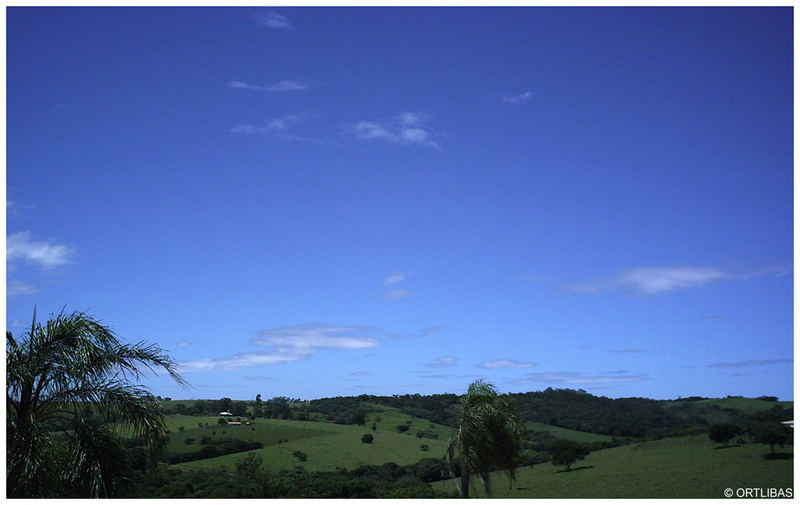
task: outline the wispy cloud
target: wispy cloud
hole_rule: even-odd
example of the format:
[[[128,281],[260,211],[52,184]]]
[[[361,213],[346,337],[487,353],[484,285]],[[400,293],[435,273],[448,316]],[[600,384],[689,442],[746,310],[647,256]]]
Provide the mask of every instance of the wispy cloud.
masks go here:
[[[293,80],[283,80],[276,83],[267,85],[259,85],[251,84],[239,81],[230,81],[227,85],[228,88],[275,93],[297,91],[302,91],[311,87],[311,82],[304,80],[299,81]]]
[[[406,290],[390,290],[386,292],[386,296],[391,299],[395,300],[405,298],[411,295],[413,292]]]
[[[422,337],[426,337],[439,331],[443,330],[446,326],[432,326],[420,330],[410,334],[388,333],[384,333],[385,336],[393,338],[405,338]]]
[[[180,367],[183,373],[216,370],[232,370],[264,365],[273,365],[311,358],[320,351],[329,350],[356,350],[379,346],[379,340],[371,336],[377,332],[374,327],[354,326],[345,326],[314,323],[315,324],[298,325],[262,330],[250,344],[257,346],[269,347],[269,351],[259,351],[238,353],[226,358],[211,358],[181,362]]]
[[[478,367],[485,369],[512,368],[527,368],[532,367],[537,365],[533,362],[523,362],[511,359],[496,359],[494,360],[487,361]]]
[[[362,377],[372,375],[368,372],[362,371],[356,371],[349,373],[350,376],[357,377]]]
[[[255,20],[257,25],[260,26],[275,29],[289,29],[293,27],[286,16],[274,12],[256,13]]]
[[[501,100],[506,103],[516,104],[519,103],[523,103],[529,100],[533,96],[533,92],[528,91],[515,95],[504,95]]]
[[[335,142],[329,141],[312,137],[297,135],[288,131],[296,125],[312,115],[303,112],[302,114],[294,114],[277,117],[266,120],[258,124],[238,124],[231,127],[230,132],[235,134],[258,135],[263,135],[285,140],[310,142],[328,146],[339,145]]]
[[[12,262],[18,260],[22,260],[44,268],[49,269],[68,263],[73,252],[71,247],[50,242],[31,240],[31,235],[29,231],[15,233],[7,236],[7,262]]]
[[[424,366],[431,368],[447,368],[455,366],[458,360],[457,357],[450,356],[447,356],[436,359],[434,362],[424,364]]]
[[[400,283],[406,280],[407,276],[411,273],[402,272],[398,272],[387,276],[384,280],[384,285],[392,285]]]
[[[717,281],[737,279],[744,280],[772,275],[776,277],[785,275],[793,268],[789,266],[774,266],[737,274],[710,267],[693,267],[649,267],[624,270],[613,278],[588,283],[568,285],[567,289],[577,292],[593,293],[622,288],[642,295],[655,295],[702,286]]]
[[[411,291],[404,289],[400,289],[397,285],[406,281],[412,274],[412,272],[397,272],[388,276],[384,279],[383,284],[388,287],[394,287],[394,289],[387,290],[385,294],[389,298],[395,300],[405,298],[411,295]]]
[[[792,359],[770,359],[768,360],[749,360],[737,362],[724,362],[707,365],[710,368],[739,368],[760,366],[764,366],[786,364],[794,363]]]
[[[20,319],[16,319],[10,322],[11,326],[12,327],[16,328],[25,326],[31,322]]]
[[[623,374],[608,374],[592,375],[579,372],[544,372],[527,374],[525,378],[513,381],[512,382],[516,384],[544,384],[581,385],[591,386],[594,385],[613,385],[646,380],[648,377],[644,375],[627,373]]]
[[[36,286],[30,283],[21,281],[19,280],[11,279],[7,281],[7,286],[6,297],[12,297],[33,294],[39,291]]]
[[[624,354],[631,354],[646,353],[647,351],[642,349],[632,348],[629,348],[625,349],[612,349],[605,351],[609,353]]]
[[[177,343],[177,345],[180,347],[187,347],[192,345],[192,343],[188,341],[182,341]]]
[[[428,121],[428,115],[418,112],[405,112],[388,121],[361,121],[347,126],[347,132],[359,139],[366,140],[380,139],[393,143],[408,145],[418,144],[433,147],[439,147],[438,143],[433,140],[434,132],[425,125]]]

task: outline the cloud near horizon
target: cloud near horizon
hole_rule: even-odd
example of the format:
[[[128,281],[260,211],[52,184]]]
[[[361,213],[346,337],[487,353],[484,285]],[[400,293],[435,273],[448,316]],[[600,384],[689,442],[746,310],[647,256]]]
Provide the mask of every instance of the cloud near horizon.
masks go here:
[[[738,362],[724,362],[707,365],[708,368],[738,368],[758,366],[765,366],[783,364],[789,364],[793,363],[793,359],[771,359],[769,360],[750,360]]]
[[[447,368],[455,366],[458,360],[457,357],[450,356],[447,356],[436,359],[434,362],[424,364],[424,366],[431,368]]]
[[[642,381],[648,379],[647,375],[624,373],[608,373],[597,375],[591,375],[580,372],[543,372],[527,374],[523,379],[512,381],[515,384],[550,384],[580,386],[590,386],[613,385]]]
[[[785,275],[793,268],[789,266],[774,266],[751,271],[743,274],[735,274],[711,267],[649,267],[628,269],[623,271],[613,278],[588,283],[568,285],[567,289],[577,292],[588,293],[598,293],[605,291],[622,288],[638,294],[649,295],[657,295],[669,292],[702,286],[716,281],[736,279],[742,280],[761,277],[772,274],[776,277]]]
[[[376,328],[361,326],[340,326],[317,323],[268,329],[260,331],[257,338],[251,341],[251,345],[269,347],[269,351],[254,351],[235,354],[226,358],[210,358],[178,362],[182,373],[217,370],[232,370],[264,365],[273,365],[307,359],[324,350],[356,350],[379,346],[379,340],[371,336],[376,332]]]
[[[510,359],[497,359],[493,360],[487,361],[478,366],[484,369],[513,368],[527,368],[532,367],[537,365],[533,362],[521,362],[516,360]]]

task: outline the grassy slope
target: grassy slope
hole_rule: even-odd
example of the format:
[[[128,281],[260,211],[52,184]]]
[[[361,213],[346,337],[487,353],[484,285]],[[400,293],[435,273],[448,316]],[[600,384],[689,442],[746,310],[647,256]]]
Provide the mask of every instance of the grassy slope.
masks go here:
[[[519,469],[516,481],[510,490],[507,478],[501,474],[493,474],[493,496],[500,498],[683,498],[723,498],[724,488],[787,488],[793,485],[793,459],[765,460],[760,457],[770,451],[766,445],[748,445],[719,449],[703,435],[662,440],[597,451],[576,464],[576,468],[591,467],[565,472],[549,463]],[[435,488],[454,489],[454,484],[452,480],[434,483]],[[472,494],[476,497],[486,496],[477,487]],[[791,452],[792,448],[788,447],[778,452]]]
[[[306,421],[269,420],[259,419],[249,426],[198,428],[198,422],[208,422],[210,426],[216,426],[217,417],[170,416],[170,452],[174,453],[200,450],[199,440],[202,436],[217,432],[216,438],[237,436],[245,440],[250,438],[264,442],[265,447],[251,452],[261,455],[266,466],[274,470],[290,469],[300,465],[310,471],[334,470],[339,467],[350,469],[366,464],[379,465],[389,462],[405,465],[414,463],[425,457],[440,457],[444,455],[452,428],[413,418],[393,409],[381,412],[368,414],[366,426],[358,426]],[[185,463],[179,465],[188,468],[212,468],[223,466],[231,467],[246,453],[239,453]],[[438,439],[417,439],[416,432],[425,429],[433,430],[441,435]],[[307,462],[300,462],[293,454],[294,450],[304,452],[308,457]],[[401,434],[395,426],[412,421],[409,431]],[[373,434],[374,442],[370,444],[361,443],[361,437],[366,433]],[[374,433],[370,427],[376,416],[382,417]],[[188,436],[198,439],[194,444],[188,446],[183,442]],[[178,433],[177,425],[184,425],[184,433]],[[429,445],[429,451],[420,450],[423,443]],[[277,439],[288,439],[287,443],[278,444]]]
[[[533,432],[547,432],[558,438],[574,440],[581,442],[589,443],[597,441],[611,441],[613,436],[584,432],[536,422],[527,422],[526,427]]]
[[[749,414],[759,411],[769,410],[777,404],[785,408],[792,408],[794,402],[790,401],[784,401],[774,402],[749,398],[722,398],[718,399],[701,400],[696,403],[706,405],[717,405],[724,408],[731,408],[741,410]]]

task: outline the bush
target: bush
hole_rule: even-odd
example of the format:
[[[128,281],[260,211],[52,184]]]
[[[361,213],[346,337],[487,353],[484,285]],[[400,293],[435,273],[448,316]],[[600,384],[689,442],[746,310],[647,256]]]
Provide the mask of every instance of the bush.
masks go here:
[[[182,425],[178,427],[178,431],[181,432],[183,432],[185,429],[186,428]]]
[[[298,450],[297,450],[293,452],[293,456],[295,456],[299,461],[303,462],[307,461],[307,454]]]
[[[717,423],[719,424],[714,424],[710,427],[709,436],[710,439],[715,442],[721,443],[725,446],[727,446],[728,442],[741,432],[740,428],[735,425],[727,423]]]
[[[185,441],[184,441],[186,445],[191,445],[195,440],[195,438],[192,437],[185,439]]]
[[[429,445],[427,444],[421,444],[420,447],[421,450],[424,451],[429,451]]]
[[[409,430],[410,429],[409,426],[405,425],[398,425],[397,427],[398,431],[403,432],[405,432]]]
[[[565,466],[567,471],[571,470],[571,467],[576,461],[584,459],[590,452],[589,448],[583,444],[573,440],[569,440],[559,439],[550,446],[549,451],[553,466]]]
[[[373,442],[374,438],[373,435],[369,434],[366,434],[361,437],[361,441],[368,444]]]
[[[210,436],[206,435],[204,435],[201,439],[200,444],[205,445],[206,445],[210,444],[212,440]]]

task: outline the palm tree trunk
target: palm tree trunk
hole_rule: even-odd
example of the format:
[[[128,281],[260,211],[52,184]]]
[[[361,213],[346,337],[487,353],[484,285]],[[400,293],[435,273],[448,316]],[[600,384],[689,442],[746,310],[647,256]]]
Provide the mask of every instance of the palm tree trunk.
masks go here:
[[[461,488],[460,490],[461,494],[461,498],[469,498],[469,493],[470,475],[469,471],[462,462],[461,475]]]

